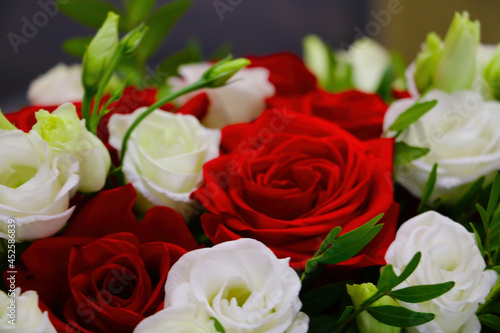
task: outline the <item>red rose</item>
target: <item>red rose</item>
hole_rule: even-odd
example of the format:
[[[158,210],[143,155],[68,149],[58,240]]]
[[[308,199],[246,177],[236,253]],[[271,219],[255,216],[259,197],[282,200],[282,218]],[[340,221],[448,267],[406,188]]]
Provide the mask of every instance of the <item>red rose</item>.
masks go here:
[[[268,106],[278,108],[285,108],[289,110],[295,110],[305,114],[320,117],[337,124],[361,140],[376,138],[380,137],[382,133],[383,121],[385,113],[388,107],[378,95],[374,94],[369,94],[358,91],[348,91],[341,93],[329,93],[322,90],[316,90],[300,96],[278,96],[268,99]]]
[[[316,78],[307,68],[301,59],[292,53],[280,53],[262,57],[256,56],[251,56],[245,57],[251,61],[249,68],[258,67],[262,67],[267,68],[270,72],[269,81],[276,87],[276,95],[289,95],[304,94],[317,88],[317,82]]]
[[[334,226],[341,226],[345,233],[362,225],[380,213],[385,213],[383,220],[384,226],[378,236],[358,255],[341,265],[356,267],[385,264],[384,255],[395,235],[398,207],[393,200],[392,166],[393,144],[392,139],[376,139],[362,142],[336,125],[319,118],[276,109],[266,111],[253,123],[229,126],[222,130],[222,150],[226,154],[204,165],[205,185],[194,193],[194,197],[209,211],[201,216],[203,228],[212,242],[219,243],[244,237],[254,238],[261,241],[272,249],[279,258],[291,257],[291,266],[297,269],[303,269],[306,261],[312,257],[327,234]]]
[[[137,194],[131,185],[115,189],[101,192],[70,220],[68,226],[60,236],[36,241],[21,255],[16,284],[24,290],[37,290],[42,307],[50,312],[51,320],[58,332],[132,332],[134,328],[142,319],[153,314],[162,307],[164,296],[164,286],[169,269],[186,251],[197,248],[197,244],[188,229],[182,217],[170,208],[164,207],[156,207],[149,210],[141,221],[137,222],[132,209]]]

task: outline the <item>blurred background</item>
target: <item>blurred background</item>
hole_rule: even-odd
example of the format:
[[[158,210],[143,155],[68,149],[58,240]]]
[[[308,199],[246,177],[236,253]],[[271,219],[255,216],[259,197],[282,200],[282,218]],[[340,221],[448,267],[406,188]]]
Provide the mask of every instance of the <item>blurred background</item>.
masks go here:
[[[230,43],[234,56],[253,54],[263,55],[287,50],[300,55],[302,39],[306,34],[315,33],[333,47],[344,47],[363,35],[374,38],[391,49],[398,48],[408,63],[412,60],[428,32],[435,31],[443,37],[455,11],[469,10],[472,19],[480,19],[482,26],[482,43],[493,44],[500,42],[500,21],[495,15],[500,12],[500,1],[494,0],[319,0],[312,1],[293,0],[192,0],[192,6],[173,28],[167,39],[150,62],[153,67],[162,59],[185,46],[188,39],[197,38],[207,57],[223,43]],[[26,103],[25,97],[29,82],[61,61],[70,64],[81,60],[62,52],[61,43],[68,38],[93,34],[95,30],[78,23],[58,11],[44,22],[39,14],[55,0],[24,0],[20,1],[0,1],[0,71],[2,78],[0,82],[0,107],[7,112],[16,110]],[[12,44],[12,35],[22,36],[27,22],[41,20],[39,25],[19,44],[17,53]],[[119,7],[122,0],[104,0]],[[170,1],[158,0],[159,6]],[[221,3],[226,4],[225,10],[221,10]]]

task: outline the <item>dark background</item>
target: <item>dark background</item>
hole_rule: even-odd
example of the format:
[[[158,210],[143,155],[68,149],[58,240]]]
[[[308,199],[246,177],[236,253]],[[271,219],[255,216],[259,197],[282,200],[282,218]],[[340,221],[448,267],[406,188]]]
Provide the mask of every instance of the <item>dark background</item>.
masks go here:
[[[234,56],[257,54],[261,55],[281,51],[292,51],[300,55],[302,36],[314,32],[335,47],[343,43],[351,43],[355,37],[355,27],[363,27],[368,17],[368,0],[241,0],[234,10],[225,12],[222,22],[214,7],[213,0],[193,0],[192,6],[176,25],[152,61],[152,66],[171,53],[182,48],[190,37],[197,37],[207,55],[213,52],[217,47],[225,42],[231,42]],[[1,0],[0,5],[0,107],[7,112],[16,110],[23,103],[29,82],[55,65],[60,62],[71,63],[80,62],[77,58],[67,55],[61,49],[61,43],[69,37],[86,36],[95,31],[76,22],[59,12],[40,28],[27,44],[20,44],[18,53],[16,54],[7,36],[11,32],[22,36],[23,17],[33,23],[33,16],[42,9],[38,1],[46,2],[50,0]],[[121,4],[121,0],[105,0],[117,5]],[[159,0],[160,5],[169,0]]]

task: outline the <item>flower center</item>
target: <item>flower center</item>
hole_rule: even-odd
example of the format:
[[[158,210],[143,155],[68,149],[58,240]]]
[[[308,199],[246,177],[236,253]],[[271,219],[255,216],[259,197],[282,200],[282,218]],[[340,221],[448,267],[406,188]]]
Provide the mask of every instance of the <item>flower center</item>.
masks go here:
[[[226,292],[226,294],[224,298],[225,299],[229,300],[231,302],[232,299],[235,299],[239,307],[242,307],[250,296],[252,292],[245,286],[239,286],[241,287],[237,287],[229,288]]]
[[[29,166],[23,165],[12,165],[5,169],[0,172],[0,185],[15,189],[19,187],[28,181],[36,175],[37,169]]]

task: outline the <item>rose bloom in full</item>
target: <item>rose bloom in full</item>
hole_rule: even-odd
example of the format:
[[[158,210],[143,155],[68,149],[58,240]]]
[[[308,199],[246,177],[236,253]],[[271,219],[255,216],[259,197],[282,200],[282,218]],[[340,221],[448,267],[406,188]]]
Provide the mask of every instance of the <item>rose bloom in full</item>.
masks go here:
[[[397,301],[403,306],[415,311],[435,313],[436,318],[432,321],[423,325],[407,328],[408,332],[460,333],[476,333],[481,331],[481,325],[475,313],[479,304],[484,302],[486,297],[497,280],[498,274],[492,270],[485,270],[486,265],[482,255],[477,245],[475,235],[467,231],[463,226],[436,212],[430,211],[412,218],[403,224],[398,231],[395,240],[388,249],[385,257],[388,264],[393,265],[396,274],[400,274],[415,254],[421,251],[421,259],[415,271],[403,282],[394,289],[400,289],[411,286],[442,283],[454,280],[455,285],[451,290],[439,297],[422,303],[408,303]]]
[[[289,265],[289,259],[278,259],[264,244],[252,239],[240,239],[235,241],[226,242],[213,247],[192,251],[184,255],[171,269],[165,287],[166,296],[165,309],[146,319],[139,326],[135,332],[164,332],[159,329],[173,324],[190,327],[178,322],[181,317],[173,318],[172,313],[183,313],[183,318],[188,314],[205,314],[205,324],[198,320],[198,324],[205,328],[202,332],[208,332],[213,323],[207,322],[207,317],[215,317],[227,333],[245,332],[250,333],[307,333],[309,318],[299,311],[302,305],[298,297],[301,285],[298,275]]]
[[[78,168],[78,162],[76,158],[68,154],[56,156],[47,143],[35,132],[25,133],[19,130],[0,130],[0,238],[8,238],[8,220],[12,218],[15,222],[15,236],[16,240],[30,241],[51,236],[60,230],[72,214],[74,207],[70,207],[70,199],[76,191],[79,183]]]
[[[203,164],[219,155],[220,131],[215,129],[210,129],[203,127],[194,116],[156,110],[142,121],[132,133],[128,142],[127,149],[123,162],[123,170],[126,180],[134,186],[139,194],[137,205],[143,211],[154,206],[167,206],[173,208],[188,220],[196,212],[193,201],[190,197],[192,192],[200,186],[203,180],[201,172]],[[142,108],[129,115],[114,114],[109,120],[110,145],[121,153],[122,142],[127,130],[137,118],[146,108]]]
[[[163,307],[164,287],[170,267],[188,250],[197,249],[198,245],[188,229],[182,217],[173,210],[166,207],[156,207],[148,210],[139,223],[132,209],[137,194],[130,184],[123,187],[102,191],[80,209],[71,219],[61,235],[36,241],[30,245],[17,262],[16,284],[26,290],[35,290],[40,298],[40,304],[49,312],[50,320],[58,332],[94,332],[123,333],[132,332],[143,319],[152,315]]]
[[[362,225],[380,213],[385,213],[382,231],[359,255],[340,264],[351,267],[360,267],[385,264],[383,257],[395,234],[398,206],[393,199],[392,166],[393,139],[374,139],[361,141],[335,124],[323,119],[280,109],[266,110],[255,122],[230,126],[222,129],[221,156],[204,165],[205,186],[194,192],[194,197],[209,211],[200,217],[206,234],[214,244],[241,238],[255,238],[273,250],[279,258],[291,257],[291,266],[296,269],[304,269],[306,261],[312,257],[327,234],[336,226],[341,226],[343,232],[348,232]]]

